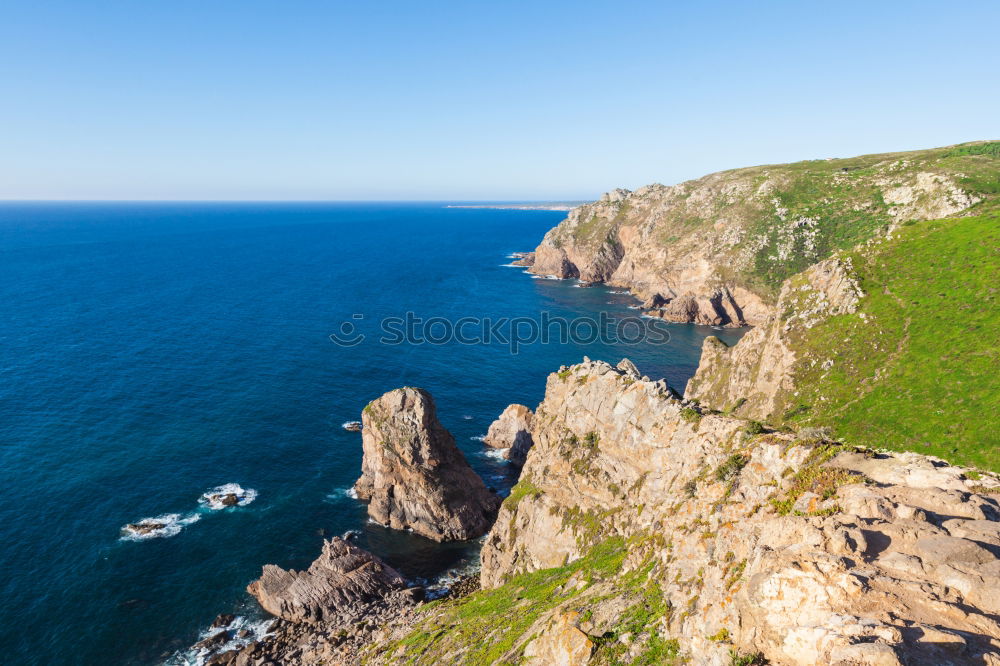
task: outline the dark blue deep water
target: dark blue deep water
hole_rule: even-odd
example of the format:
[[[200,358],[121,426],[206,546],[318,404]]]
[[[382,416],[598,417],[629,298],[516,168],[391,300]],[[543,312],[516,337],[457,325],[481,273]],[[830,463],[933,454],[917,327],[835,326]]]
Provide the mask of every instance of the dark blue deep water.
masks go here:
[[[616,362],[628,355],[651,377],[664,377],[679,390],[695,369],[703,336],[715,333],[733,343],[740,333],[673,324],[671,342],[657,345],[533,344],[512,355],[507,344],[382,345],[377,342],[379,318],[411,312],[426,317],[577,315],[631,315],[632,298],[604,288],[575,288],[571,282],[534,279],[505,264],[510,251],[531,249],[563,213],[449,208],[431,204],[0,204],[0,559],[3,563],[0,659],[5,664],[157,664],[193,642],[219,612],[260,615],[244,590],[266,562],[302,569],[317,555],[323,536],[361,529],[360,542],[412,577],[431,578],[469,561],[469,546],[445,547],[366,523],[364,506],[344,493],[360,473],[360,435],[342,430],[341,423],[358,418],[366,402],[402,384],[422,386],[435,396],[440,417],[489,484],[506,490],[514,480],[504,462],[484,456],[476,437],[509,402],[539,403],[547,374],[586,355]],[[124,523],[172,513],[185,523],[173,537],[134,541],[120,539]],[[198,505],[200,493],[226,482],[257,490],[257,499],[246,506],[214,511]],[[348,349],[329,341],[345,320],[370,338]]]

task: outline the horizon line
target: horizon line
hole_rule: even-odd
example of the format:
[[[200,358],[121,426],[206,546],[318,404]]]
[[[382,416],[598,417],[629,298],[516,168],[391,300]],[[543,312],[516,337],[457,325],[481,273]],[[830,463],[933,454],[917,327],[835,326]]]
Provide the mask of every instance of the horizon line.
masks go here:
[[[480,204],[545,204],[584,203],[596,201],[597,197],[589,199],[112,199],[75,199],[67,198],[33,199],[8,198],[0,199],[0,204],[11,203],[457,203]]]

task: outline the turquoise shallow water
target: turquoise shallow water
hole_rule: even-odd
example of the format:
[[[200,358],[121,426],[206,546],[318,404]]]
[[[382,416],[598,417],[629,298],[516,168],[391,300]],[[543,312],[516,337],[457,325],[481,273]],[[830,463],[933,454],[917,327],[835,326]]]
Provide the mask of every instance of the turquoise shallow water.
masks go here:
[[[413,312],[422,317],[506,317],[608,313],[627,317],[632,298],[605,288],[579,289],[569,282],[534,279],[506,265],[510,251],[531,249],[562,212],[456,209],[428,204],[0,204],[0,556],[5,564],[0,629],[0,662],[14,664],[153,664],[192,643],[218,612],[258,613],[243,589],[267,561],[301,569],[317,555],[323,536],[360,529],[359,541],[414,578],[432,578],[469,560],[469,546],[443,546],[366,523],[364,507],[345,492],[360,473],[360,436],[341,429],[371,399],[401,384],[423,386],[435,396],[440,416],[479,473],[502,491],[514,481],[507,464],[485,456],[477,437],[510,402],[539,403],[547,373],[582,358],[633,359],[643,372],[681,389],[695,369],[703,336],[714,333],[733,343],[741,332],[672,324],[670,341],[662,344],[527,344],[514,356],[506,344],[379,345],[379,318]],[[214,512],[198,504],[200,493],[224,483],[238,483],[259,493],[248,505]],[[174,536],[134,541],[119,538],[124,523],[174,513],[182,523]],[[346,320],[370,337],[354,347],[336,346],[329,338]]]

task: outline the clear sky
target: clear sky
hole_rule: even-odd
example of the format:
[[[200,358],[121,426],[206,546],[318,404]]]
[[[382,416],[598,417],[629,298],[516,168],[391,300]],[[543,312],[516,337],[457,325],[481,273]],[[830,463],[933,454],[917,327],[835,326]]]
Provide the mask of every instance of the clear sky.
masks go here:
[[[5,0],[0,18],[0,199],[341,199],[528,200],[589,199],[613,187],[678,182],[717,170],[749,165],[929,147],[1000,136],[1000,1],[673,2],[503,1],[499,2],[174,0],[81,1]]]

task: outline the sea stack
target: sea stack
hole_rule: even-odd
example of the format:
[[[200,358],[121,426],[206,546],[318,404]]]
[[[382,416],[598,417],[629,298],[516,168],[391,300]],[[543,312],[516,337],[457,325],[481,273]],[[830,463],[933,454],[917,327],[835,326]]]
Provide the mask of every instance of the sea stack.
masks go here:
[[[363,452],[362,475],[355,485],[358,498],[369,501],[368,514],[374,521],[396,529],[408,529],[436,541],[466,540],[482,536],[492,525],[501,502],[500,497],[486,488],[482,480],[469,466],[451,434],[438,422],[434,401],[429,393],[421,389],[408,387],[390,391],[369,404],[363,411]]]
[[[520,466],[524,464],[528,450],[533,446],[531,431],[534,419],[533,413],[527,406],[519,404],[511,404],[503,412],[490,426],[487,434],[483,440],[485,444],[491,447],[505,450],[505,457]]]

